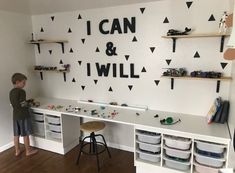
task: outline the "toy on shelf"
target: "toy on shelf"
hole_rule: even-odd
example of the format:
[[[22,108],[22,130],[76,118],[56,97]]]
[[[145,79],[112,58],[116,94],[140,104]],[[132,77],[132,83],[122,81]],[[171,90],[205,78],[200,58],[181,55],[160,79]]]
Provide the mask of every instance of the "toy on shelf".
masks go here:
[[[200,71],[194,71],[190,73],[191,77],[195,77],[208,78],[221,78],[222,77],[222,73],[221,72],[207,71],[206,72]]]
[[[167,71],[163,72],[163,76],[167,76],[178,77],[186,76],[187,75],[187,71],[186,68],[167,68]]]
[[[187,35],[191,30],[191,28],[189,28],[185,27],[185,31],[181,31],[173,29],[168,30],[167,35],[168,36],[182,35]]]
[[[226,33],[227,29],[226,20],[228,17],[228,15],[226,11],[225,11],[222,16],[220,20],[219,27],[219,33]]]
[[[38,66],[34,66],[34,70],[41,71],[56,71],[57,69],[57,67],[52,66],[48,66],[36,65]]]

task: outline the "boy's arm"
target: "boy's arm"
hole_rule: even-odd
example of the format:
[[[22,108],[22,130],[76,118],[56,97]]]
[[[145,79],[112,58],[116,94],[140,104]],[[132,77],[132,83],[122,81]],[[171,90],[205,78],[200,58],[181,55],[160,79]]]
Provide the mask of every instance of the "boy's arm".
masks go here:
[[[20,93],[19,101],[22,108],[23,107],[28,107],[29,106],[27,101],[26,98],[26,93],[23,89]]]

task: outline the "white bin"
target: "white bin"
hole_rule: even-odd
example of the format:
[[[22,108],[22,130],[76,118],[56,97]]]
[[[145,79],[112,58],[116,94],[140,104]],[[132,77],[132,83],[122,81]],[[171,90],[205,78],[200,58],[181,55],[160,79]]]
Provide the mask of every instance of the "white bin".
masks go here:
[[[191,145],[191,140],[186,138],[172,136],[166,135],[164,137],[165,141],[165,145],[169,147],[183,150],[189,150]]]
[[[137,145],[138,143],[138,148],[142,150],[151,152],[155,153],[160,152],[161,148],[161,145],[159,144],[154,144],[156,145],[140,142],[141,141],[136,141]]]
[[[164,146],[166,156],[167,155],[173,157],[175,157],[183,159],[189,159],[190,157],[191,152],[190,150],[188,151],[173,149],[166,146]]]
[[[165,162],[165,166],[173,169],[182,170],[180,171],[185,171],[189,170],[191,165],[190,162],[183,162],[172,160],[166,157],[163,158]]]
[[[145,143],[155,144],[159,144],[161,140],[161,136],[159,134],[141,133],[137,131],[136,133],[137,137],[137,141],[138,140]]]
[[[59,139],[59,141],[62,137],[61,133],[60,132],[56,132],[48,131],[48,134],[50,138]]]
[[[195,153],[194,152],[195,158],[195,159],[198,163],[209,166],[217,168],[220,168],[224,165],[225,159],[219,159],[208,157]]]
[[[44,137],[45,135],[45,133],[44,122],[40,122],[34,121],[32,123],[33,130],[33,134],[37,136],[41,136]]]
[[[194,167],[196,172],[201,173],[218,173],[218,169],[214,168],[201,165],[197,163],[194,163]]]
[[[136,150],[137,156],[138,158],[143,160],[148,161],[155,163],[161,162],[160,161],[161,159],[160,154],[152,154],[137,150],[137,152]]]
[[[221,154],[223,153],[226,146],[224,145],[211,143],[209,142],[195,141],[196,143],[196,147],[200,150],[214,153]]]
[[[48,128],[50,131],[61,132],[61,125],[54,125],[48,124]]]
[[[46,116],[48,123],[53,124],[61,124],[60,121],[60,117],[56,116],[48,115]]]
[[[44,121],[44,115],[42,113],[32,112],[31,115],[33,120],[38,121]]]

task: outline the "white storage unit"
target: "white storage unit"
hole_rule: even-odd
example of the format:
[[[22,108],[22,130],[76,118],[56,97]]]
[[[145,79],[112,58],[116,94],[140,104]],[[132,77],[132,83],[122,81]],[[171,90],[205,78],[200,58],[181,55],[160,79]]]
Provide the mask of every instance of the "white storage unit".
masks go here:
[[[75,117],[69,116],[64,115],[60,112],[44,109],[36,108],[32,108],[31,111],[32,123],[34,134],[32,138],[30,140],[31,144],[35,147],[42,148],[42,149],[54,152],[61,154],[65,154],[77,145],[79,144],[80,130],[80,119]],[[23,143],[23,140],[21,139],[20,143]]]
[[[173,135],[169,134],[171,133],[164,134],[164,132],[158,132],[153,128],[149,128],[141,126],[135,128],[135,164],[138,170],[138,166],[150,168],[155,172],[177,173],[181,172],[185,173],[218,173],[219,168],[225,168],[227,165],[227,161],[228,153],[226,152],[229,146],[229,143],[217,142],[206,141],[204,137],[203,141],[200,137],[196,138],[190,138],[190,136],[182,135],[176,136],[177,132]],[[213,155],[209,157],[196,153],[200,150],[206,152],[214,152],[215,154],[223,156],[222,158],[217,158]],[[159,141],[153,141],[154,137],[159,138]]]

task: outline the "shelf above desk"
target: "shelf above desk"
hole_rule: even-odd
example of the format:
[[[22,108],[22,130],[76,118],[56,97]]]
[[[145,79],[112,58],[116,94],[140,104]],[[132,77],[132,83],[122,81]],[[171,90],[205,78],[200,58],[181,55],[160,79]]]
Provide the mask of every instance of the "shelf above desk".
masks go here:
[[[30,41],[29,44],[32,44],[37,45],[39,54],[40,54],[41,50],[40,48],[40,44],[46,44],[57,43],[61,45],[62,49],[62,53],[64,53],[64,43],[68,43],[68,40],[33,40],[35,41]]]
[[[196,38],[211,37],[221,37],[220,52],[223,52],[224,44],[225,37],[227,37],[231,35],[227,33],[226,34],[216,33],[197,33],[199,34],[195,34],[181,35],[174,35],[166,36],[162,36],[162,38],[167,39],[172,39],[173,41],[173,52],[175,52],[176,44],[176,39],[183,38]]]

